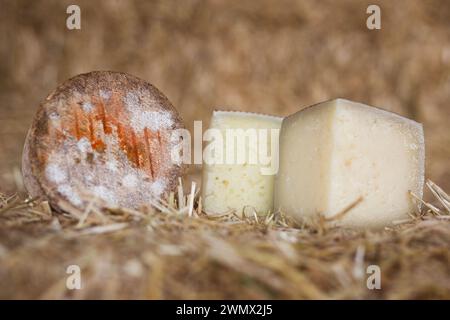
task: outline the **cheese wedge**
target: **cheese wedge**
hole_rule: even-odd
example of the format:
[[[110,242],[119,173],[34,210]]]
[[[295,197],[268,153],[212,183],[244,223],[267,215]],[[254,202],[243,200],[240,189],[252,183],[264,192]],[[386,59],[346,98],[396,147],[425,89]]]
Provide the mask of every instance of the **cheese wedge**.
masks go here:
[[[424,178],[424,138],[422,125],[393,113],[359,103],[341,99],[337,99],[314,105],[284,119],[280,134],[280,166],[275,183],[275,209],[280,209],[288,214],[307,222],[319,214],[332,220],[335,225],[357,228],[378,228],[390,225],[397,220],[407,219],[409,214],[415,210],[415,205],[408,191],[414,192],[417,196],[422,197]]]
[[[211,138],[203,153],[204,160],[202,175],[202,198],[205,211],[209,214],[222,214],[234,211],[239,214],[248,208],[248,212],[267,213],[273,209],[273,188],[274,180],[278,167],[278,144],[279,134],[282,118],[245,112],[237,112],[215,111],[212,116],[210,129],[205,133],[205,137]]]

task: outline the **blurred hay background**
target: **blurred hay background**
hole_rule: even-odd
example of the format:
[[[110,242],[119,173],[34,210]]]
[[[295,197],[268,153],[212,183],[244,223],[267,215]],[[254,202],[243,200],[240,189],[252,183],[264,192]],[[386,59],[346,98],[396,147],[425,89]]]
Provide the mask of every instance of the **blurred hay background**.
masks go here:
[[[18,1],[0,0],[0,192],[23,191],[20,179],[20,158],[26,132],[39,103],[57,84],[77,74],[94,70],[113,70],[131,73],[152,83],[167,95],[191,129],[194,119],[208,121],[213,108],[221,108],[287,115],[311,104],[337,97],[343,97],[388,109],[424,123],[427,153],[427,176],[448,190],[450,186],[450,3],[444,0],[374,1],[300,1],[288,0],[228,1],[224,0],[146,1]],[[0,298],[305,298],[450,298],[450,254],[450,226],[447,218],[439,220],[421,218],[406,230],[377,233],[361,233],[300,229],[247,222],[236,226],[148,213],[107,215],[104,221],[93,220],[81,228],[68,217],[54,215],[49,211],[4,197],[0,204]],[[361,249],[364,263],[377,263],[385,270],[382,291],[368,291],[361,277]],[[65,266],[75,262],[81,264],[87,281],[85,291],[70,292],[65,289]],[[73,2],[81,6],[82,30],[70,31],[65,28],[66,7]],[[382,30],[369,32],[366,27],[366,9],[369,4],[379,4],[382,10]],[[110,224],[125,223],[117,232],[89,228]],[[19,208],[8,208],[15,201]]]
[[[330,98],[343,97],[388,109],[424,123],[427,147],[427,176],[445,188],[450,186],[450,56],[450,3],[444,0],[416,1],[296,1],[292,0],[230,1],[221,0],[207,1],[190,0],[182,1],[75,1],[82,10],[82,30],[70,31],[65,28],[66,7],[74,1],[0,1],[0,191],[17,190],[17,173],[25,134],[38,105],[57,84],[77,74],[94,70],[116,70],[134,74],[152,83],[165,93],[180,112],[189,128],[194,120],[208,121],[213,107],[287,115],[304,107]],[[370,32],[366,27],[366,6],[377,3],[382,8],[382,30]]]

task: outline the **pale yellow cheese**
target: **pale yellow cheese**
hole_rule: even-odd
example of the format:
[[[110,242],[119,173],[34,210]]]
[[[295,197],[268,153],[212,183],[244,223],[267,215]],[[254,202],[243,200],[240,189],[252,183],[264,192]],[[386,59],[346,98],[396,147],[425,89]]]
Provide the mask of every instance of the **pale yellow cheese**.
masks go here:
[[[215,129],[222,134],[224,163],[209,163],[205,156],[206,151],[211,145],[205,146],[202,176],[202,198],[205,211],[210,214],[222,214],[234,211],[239,214],[247,207],[249,213],[254,211],[264,215],[273,209],[273,185],[276,172],[278,168],[278,139],[282,118],[252,113],[217,111],[212,116],[210,129]],[[226,149],[228,145],[235,153],[235,162],[226,162]],[[271,163],[263,162],[258,153],[266,150],[266,155],[271,157]],[[227,139],[227,132],[236,133],[238,138],[234,139]],[[277,163],[274,171],[267,170],[272,166],[275,160]],[[239,162],[237,156],[240,151],[243,161]],[[238,139],[245,144],[238,148]],[[256,163],[250,154],[256,155]],[[260,135],[265,135],[266,140],[261,139]],[[242,151],[245,151],[243,156]]]
[[[280,166],[275,183],[275,209],[279,209],[301,220],[309,221],[318,214],[331,218],[355,203],[355,207],[333,223],[343,226],[358,228],[378,228],[390,225],[397,220],[407,219],[414,210],[415,206],[409,194],[409,190],[422,197],[424,178],[424,140],[422,124],[380,109],[342,99],[337,99],[312,106],[284,119],[280,135]]]

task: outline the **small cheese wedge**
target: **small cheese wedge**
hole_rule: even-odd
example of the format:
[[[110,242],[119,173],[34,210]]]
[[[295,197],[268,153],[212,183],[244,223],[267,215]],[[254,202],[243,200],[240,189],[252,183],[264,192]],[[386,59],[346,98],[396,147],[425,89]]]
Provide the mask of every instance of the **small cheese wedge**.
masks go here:
[[[390,225],[394,221],[408,218],[408,213],[414,212],[415,206],[408,191],[414,192],[417,196],[422,197],[424,180],[424,138],[422,125],[393,113],[359,103],[341,99],[337,99],[314,105],[284,119],[280,135],[280,166],[275,185],[275,208],[306,222],[318,214],[331,219],[335,225],[357,228],[378,228]]]
[[[202,198],[205,211],[209,214],[222,214],[234,211],[240,215],[247,207],[252,213],[254,208],[258,213],[265,214],[273,209],[273,186],[275,175],[278,169],[278,144],[279,134],[282,118],[252,113],[242,112],[215,111],[212,116],[210,128],[205,133],[205,137],[210,137],[210,141],[203,153],[202,188]],[[267,155],[266,160],[261,154]]]

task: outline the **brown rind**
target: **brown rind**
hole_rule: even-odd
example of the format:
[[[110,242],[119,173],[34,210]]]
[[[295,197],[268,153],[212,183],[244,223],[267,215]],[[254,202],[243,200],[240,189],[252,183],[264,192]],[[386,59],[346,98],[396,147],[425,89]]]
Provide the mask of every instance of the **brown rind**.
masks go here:
[[[79,75],[66,81],[53,91],[39,107],[26,139],[23,152],[22,169],[25,187],[31,196],[45,197],[56,210],[65,211],[71,207],[83,209],[92,195],[98,197],[108,205],[138,208],[151,202],[146,200],[162,197],[175,188],[178,179],[185,171],[185,165],[172,163],[169,158],[171,145],[168,136],[172,130],[184,128],[181,118],[168,99],[156,88],[147,82],[125,73],[100,71]],[[108,173],[106,166],[110,164],[107,160],[111,155],[118,164],[118,171]],[[76,201],[67,194],[70,188],[82,201]],[[127,174],[133,178],[131,183],[121,183]],[[93,183],[88,181],[86,177],[94,174]],[[158,182],[157,188],[151,192],[148,188],[153,186]]]

